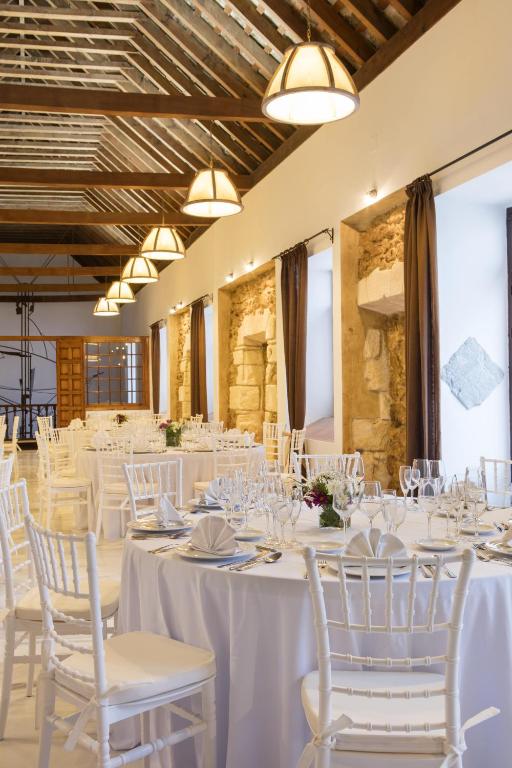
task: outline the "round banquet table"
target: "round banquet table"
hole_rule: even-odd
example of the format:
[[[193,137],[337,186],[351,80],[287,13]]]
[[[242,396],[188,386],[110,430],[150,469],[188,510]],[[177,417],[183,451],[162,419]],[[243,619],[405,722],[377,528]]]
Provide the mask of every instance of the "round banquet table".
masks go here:
[[[301,705],[300,690],[302,676],[317,668],[311,605],[301,552],[285,551],[281,560],[239,573],[182,558],[173,550],[156,556],[146,551],[159,545],[153,540],[127,540],[124,547],[118,631],[148,630],[215,651],[217,666],[217,768],[294,768],[310,733]],[[502,714],[468,731],[464,768],[502,768],[512,751],[512,643],[512,566],[475,561],[464,619],[461,647],[461,694],[462,722],[489,705],[498,707]],[[154,759],[153,766],[195,768],[201,764],[190,740],[174,749],[174,763],[166,750]],[[385,656],[388,639],[383,635],[370,637],[346,635],[343,648],[357,654]],[[414,542],[426,533],[426,521],[421,513],[412,510],[398,533],[411,552],[416,550]],[[404,656],[427,654],[424,635],[394,636],[393,643],[400,642]],[[299,538],[327,538],[318,530],[315,512],[308,511],[297,527]],[[439,611],[445,612],[456,580],[441,577]],[[136,734],[125,726],[113,734],[114,747],[136,744]],[[337,598],[336,576],[324,571],[322,579],[328,604]],[[420,605],[426,604],[431,582],[418,574],[417,594]],[[405,594],[407,578],[394,580],[395,595]],[[367,527],[368,523],[358,514],[353,517],[352,531]],[[434,519],[434,536],[445,530],[445,520]],[[357,578],[349,581],[356,600],[361,586]],[[511,510],[493,511],[494,519],[507,519]],[[393,768],[383,755],[380,768]],[[373,581],[376,591],[385,584]],[[441,634],[438,652],[444,652]],[[159,711],[152,718],[167,717]]]
[[[212,450],[197,450],[189,451],[178,448],[167,448],[163,451],[155,453],[147,452],[133,452],[133,463],[152,463],[181,458],[183,467],[182,484],[183,503],[194,497],[194,483],[211,480],[214,475],[214,462]],[[97,500],[99,482],[96,450],[92,448],[80,448],[77,452],[77,474],[92,479],[93,498]],[[105,539],[115,539],[121,536],[121,523],[120,514],[113,515],[109,514],[104,517],[103,526]],[[252,461],[258,457],[264,459],[264,445],[255,445],[249,449]],[[88,525],[90,530],[95,530],[95,520],[89,520]]]

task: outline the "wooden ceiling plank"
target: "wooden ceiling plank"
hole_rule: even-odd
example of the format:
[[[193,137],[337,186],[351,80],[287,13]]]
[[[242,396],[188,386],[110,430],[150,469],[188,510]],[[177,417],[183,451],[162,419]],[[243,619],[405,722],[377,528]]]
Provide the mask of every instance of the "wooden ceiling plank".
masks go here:
[[[43,37],[42,30],[38,30],[42,37],[32,38],[19,38],[15,37],[9,38],[6,37],[1,39],[1,48],[6,49],[29,50],[74,53],[90,53],[96,55],[108,55],[112,54],[112,49],[105,40],[91,42],[87,42],[83,40],[56,40],[48,35]],[[115,55],[123,55],[131,52],[130,46],[116,46]]]
[[[80,255],[100,255],[131,256],[139,254],[136,246],[117,243],[41,243],[16,242],[0,242],[0,254],[47,255],[67,255],[71,256]]]
[[[341,5],[356,17],[360,23],[364,25],[379,43],[383,43],[392,36],[397,30],[394,24],[389,20],[387,16],[378,9],[371,0],[338,0],[337,7]]]
[[[126,30],[109,27],[105,28],[88,26],[84,24],[72,26],[45,24],[40,23],[34,24],[21,23],[23,24],[0,21],[0,34],[17,35],[21,36],[26,35],[47,35],[56,38],[62,37],[67,39],[80,38],[84,38],[90,40],[106,40],[123,42],[128,41],[132,38],[133,32],[128,29]]]
[[[106,57],[102,57],[101,61],[96,60],[92,60],[86,56],[74,53],[72,59],[59,59],[52,57],[44,57],[32,55],[22,57],[15,55],[0,54],[0,65],[11,65],[15,64],[29,66],[33,68],[44,68],[51,67],[52,69],[59,68],[79,68],[89,70],[98,70],[104,72],[114,72],[118,71],[124,66],[122,61],[118,62],[110,62]]]
[[[121,210],[104,212],[98,211],[66,210],[59,211],[48,209],[22,209],[14,208],[8,209],[0,207],[0,224],[7,224],[76,225],[135,225],[147,227],[161,224],[163,215],[165,224],[176,226],[209,226],[215,219],[200,219],[175,211],[166,211],[162,214],[162,210],[148,211],[141,211]]]
[[[88,73],[59,70],[54,71],[49,70],[12,69],[0,67],[0,77],[17,80],[21,79],[25,80],[52,80],[64,82],[96,83],[111,84],[126,83],[126,75],[112,72],[88,72]]]
[[[47,267],[7,266],[0,266],[0,277],[12,276],[27,277],[64,277],[87,276],[100,276],[107,277],[119,274],[119,269],[113,266],[102,266],[64,267]]]
[[[421,8],[421,3],[417,0],[388,0],[388,5],[394,8],[405,20],[409,21]]]
[[[0,85],[0,103],[4,110],[12,110],[74,114],[93,114],[97,115],[163,117],[183,119],[229,120],[265,122],[262,117],[260,100],[243,98],[173,95],[140,93],[135,98],[133,94],[99,90],[60,88],[42,88],[37,86],[15,85]]]
[[[0,17],[6,17],[24,19],[35,19],[57,21],[98,22],[115,24],[119,23],[134,24],[139,16],[138,11],[116,10],[99,10],[92,6],[78,9],[67,7],[45,7],[34,5],[18,5],[0,4]]]
[[[343,17],[325,0],[309,0],[313,23],[320,25],[328,34],[332,35],[347,57],[358,67],[370,58],[375,50],[371,43],[352,27],[348,21]],[[307,3],[303,0],[298,0],[305,13],[307,12]]]
[[[267,44],[282,54],[291,45],[292,41],[288,38],[282,35],[277,28],[264,13],[260,13],[254,4],[249,0],[233,0],[233,5],[241,16],[259,32],[262,37],[266,40]]]
[[[99,282],[91,283],[36,283],[22,282],[20,283],[0,283],[0,293],[20,293],[24,291],[38,293],[92,293],[99,296],[105,292],[105,285]]]

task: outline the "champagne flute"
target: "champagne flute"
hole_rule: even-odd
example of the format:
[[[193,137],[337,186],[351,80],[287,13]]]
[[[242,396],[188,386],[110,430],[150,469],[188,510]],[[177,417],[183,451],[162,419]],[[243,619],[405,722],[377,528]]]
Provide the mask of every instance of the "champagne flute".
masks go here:
[[[374,481],[373,482],[365,481],[362,484],[362,493],[360,497],[359,507],[364,514],[368,517],[370,524],[370,529],[372,529],[374,519],[382,510],[382,491],[380,482]]]
[[[296,526],[302,510],[303,500],[303,495],[302,486],[297,485],[292,488],[291,495],[291,512],[290,519],[292,527],[292,544],[297,544],[296,531]]]
[[[392,489],[384,489],[382,492],[382,507],[383,517],[387,527],[387,532],[392,532],[394,514],[394,510],[397,504],[396,490]]]
[[[405,503],[407,503],[407,498],[408,494],[411,489],[411,477],[412,467],[408,465],[402,465],[399,469],[399,480]]]
[[[427,513],[428,523],[428,539],[432,540],[432,518],[437,506],[437,492],[438,482],[436,479],[422,477],[424,478],[420,478],[418,490],[418,503],[422,512]]]

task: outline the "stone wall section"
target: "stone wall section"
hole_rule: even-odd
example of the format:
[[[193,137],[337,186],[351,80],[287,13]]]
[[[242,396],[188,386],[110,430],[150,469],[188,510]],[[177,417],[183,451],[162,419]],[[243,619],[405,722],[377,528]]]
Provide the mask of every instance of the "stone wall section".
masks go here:
[[[229,346],[230,350],[228,426],[255,433],[257,441],[262,439],[262,421],[276,422],[277,418],[277,385],[275,271],[273,264],[268,270],[234,288],[231,295],[229,334]]]
[[[174,384],[176,391],[176,398],[175,400],[178,404],[178,412],[176,416],[178,420],[190,418],[191,412],[190,362],[191,354],[191,339],[190,335],[191,319],[190,310],[186,310],[178,316],[177,331],[177,358],[176,373]]]
[[[405,462],[405,333],[403,312],[386,314],[361,308],[357,305],[356,289],[357,281],[367,277],[376,269],[389,270],[398,262],[403,262],[403,239],[406,207],[402,205],[376,217],[364,232],[345,233],[346,245],[343,257],[343,393],[345,451],[360,450],[363,454],[367,479],[379,480],[384,488],[398,488],[399,466]]]

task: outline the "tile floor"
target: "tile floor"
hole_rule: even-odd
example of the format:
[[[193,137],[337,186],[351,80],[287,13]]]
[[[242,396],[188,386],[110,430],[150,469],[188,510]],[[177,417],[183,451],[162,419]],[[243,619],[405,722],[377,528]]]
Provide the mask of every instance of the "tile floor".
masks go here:
[[[0,766],[14,768],[33,768],[37,767],[38,745],[38,734],[34,727],[34,717],[35,697],[26,698],[24,685],[27,669],[25,665],[16,665],[5,739],[0,742]],[[79,747],[72,752],[65,752],[62,747],[64,737],[56,733],[53,741],[50,768],[93,768],[96,764],[94,756],[89,752]],[[37,452],[27,451],[19,454],[19,477],[27,478],[31,508],[38,513]],[[101,543],[98,547],[98,559],[101,575],[115,578],[119,576],[122,547],[122,542]],[[72,531],[72,512],[65,509],[55,515],[53,527],[68,532]],[[0,624],[0,642],[1,658],[3,661],[3,635]],[[3,601],[3,591],[0,584],[0,602]],[[135,762],[133,765],[139,768],[140,764]]]

